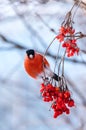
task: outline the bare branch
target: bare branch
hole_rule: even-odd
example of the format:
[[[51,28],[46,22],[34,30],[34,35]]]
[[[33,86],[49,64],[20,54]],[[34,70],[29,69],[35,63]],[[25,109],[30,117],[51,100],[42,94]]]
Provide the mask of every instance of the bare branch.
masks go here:
[[[1,34],[0,33],[0,37],[1,37],[3,41],[7,42],[8,44],[12,44],[14,46],[9,48],[4,47],[6,48],[2,47],[4,48],[0,48],[0,49],[8,51],[9,50],[14,49],[12,48],[15,47],[14,48],[23,50],[21,49],[30,49],[32,48],[28,48],[22,45],[22,43],[18,43],[7,38]],[[78,63],[84,65],[86,65],[86,62],[84,61],[80,61],[75,59],[71,59],[65,58],[65,61],[73,63]],[[47,55],[48,56],[54,59],[56,58],[56,55],[50,54],[52,53],[48,52]],[[58,59],[61,59],[61,56],[59,56]],[[82,50],[82,51],[86,53],[86,51]],[[42,53],[44,52],[39,52]],[[36,51],[38,51],[37,49]]]
[[[36,39],[37,37],[43,47],[46,47],[46,43],[42,37],[41,38],[40,34],[38,34],[36,30],[30,25],[29,24],[25,18],[25,16],[21,14],[20,13],[16,6],[17,5],[13,5],[15,4],[10,0],[9,1],[13,9],[16,14],[20,19],[22,23],[23,23],[28,31],[28,32],[32,33],[32,35],[36,37]]]
[[[14,42],[14,41],[7,38],[1,34],[0,35],[0,36],[3,41],[8,43],[14,45],[14,47],[21,49],[26,49],[26,47],[21,45],[23,44],[22,43]]]
[[[36,15],[47,28],[52,32],[56,34],[58,33],[54,30],[54,29],[50,27],[48,23],[45,22],[43,18],[42,18],[40,14],[36,13],[35,12]]]
[[[83,1],[82,0],[80,6],[80,7],[85,9],[86,11],[86,3]],[[80,0],[74,0],[76,3],[77,5],[80,1]]]

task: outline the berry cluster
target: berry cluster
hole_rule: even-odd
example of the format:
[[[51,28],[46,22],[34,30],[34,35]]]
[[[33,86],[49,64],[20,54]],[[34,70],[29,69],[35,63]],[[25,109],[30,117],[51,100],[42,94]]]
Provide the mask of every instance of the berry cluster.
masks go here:
[[[69,114],[70,112],[70,108],[74,106],[75,106],[74,100],[71,98],[71,94],[67,86],[66,80],[64,74],[64,66],[65,56],[66,54],[68,58],[69,57],[76,55],[75,54],[79,55],[78,54],[80,50],[77,44],[77,40],[81,38],[86,37],[86,34],[84,34],[81,32],[76,32],[74,28],[73,27],[74,22],[73,19],[75,14],[72,14],[72,11],[76,4],[76,2],[71,9],[66,15],[64,20],[61,25],[58,35],[54,37],[54,38],[49,45],[46,50],[44,56],[45,56],[48,50],[54,41],[55,40],[57,39],[60,43],[58,49],[58,53],[56,57],[56,59],[54,71],[55,73],[56,65],[58,64],[58,75],[56,74],[54,74],[53,78],[51,74],[51,76],[46,74],[47,72],[44,71],[44,77],[42,77],[43,81],[42,85],[41,83],[41,87],[40,91],[42,96],[43,101],[46,102],[51,102],[51,107],[54,112],[54,113],[53,117],[56,118],[64,113]],[[58,60],[58,56],[60,52],[60,45],[62,45],[62,48],[65,48],[65,50],[63,55],[60,60],[59,65],[57,61]],[[44,68],[44,63],[43,66]],[[62,70],[61,68],[62,66]],[[57,83],[58,81],[58,85]],[[54,84],[56,85],[53,85]]]
[[[66,41],[62,44],[63,45],[61,46],[66,48],[66,53],[68,57],[73,56],[76,52],[78,55],[79,51],[79,48],[77,46],[76,41],[77,40],[73,39],[74,40],[70,39]]]
[[[41,84],[41,88],[40,91],[42,95],[43,99],[43,101],[47,102],[52,101],[57,98],[58,93],[59,89],[58,87],[55,87],[51,84],[44,85],[44,84],[45,83]]]
[[[69,91],[62,91],[64,92],[59,92],[57,96],[56,101],[54,101],[53,105],[52,103],[52,108],[54,111],[54,118],[55,118],[64,113],[65,112],[67,114],[71,113],[70,112],[70,111],[69,107],[73,107],[74,105],[74,101],[72,98],[71,100],[70,93]]]
[[[46,84],[42,83],[41,86],[40,92],[41,92],[43,99],[43,101],[48,102],[52,101],[52,103],[51,107],[54,111],[54,116],[52,117],[56,118],[60,115],[64,113],[64,111],[67,115],[68,114],[70,113],[70,109],[69,108],[74,106],[74,101],[75,100],[71,99],[71,95],[68,89],[63,90],[59,87],[55,87],[51,84],[44,85]]]
[[[62,26],[61,27],[59,31],[59,33],[56,37],[59,41],[60,42],[64,41],[65,37],[67,37],[67,34],[69,36],[74,34],[75,32],[75,31],[72,27],[68,27]]]
[[[71,26],[67,26],[63,25],[64,26],[61,26],[59,33],[56,37],[59,41],[60,42],[62,42],[62,47],[66,48],[66,53],[68,57],[73,56],[74,56],[75,53],[77,53],[78,55],[79,49],[76,43],[77,39],[75,39],[75,34],[76,36],[75,31]]]

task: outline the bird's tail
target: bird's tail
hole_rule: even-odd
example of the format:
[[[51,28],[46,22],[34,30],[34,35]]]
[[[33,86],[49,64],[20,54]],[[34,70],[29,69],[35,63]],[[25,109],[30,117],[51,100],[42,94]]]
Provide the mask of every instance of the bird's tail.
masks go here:
[[[57,81],[61,80],[61,77],[54,73],[53,74],[52,78]]]
[[[61,80],[61,77],[56,74],[48,67],[46,69],[45,67],[45,72],[47,75],[48,76],[52,77],[53,79],[57,81]]]

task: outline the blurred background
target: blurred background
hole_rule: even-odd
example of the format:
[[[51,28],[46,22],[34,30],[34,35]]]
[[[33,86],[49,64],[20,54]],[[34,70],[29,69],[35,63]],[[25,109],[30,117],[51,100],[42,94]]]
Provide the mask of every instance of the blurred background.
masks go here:
[[[0,0],[0,130],[86,130],[86,115],[85,117],[86,111],[86,38],[79,40],[78,45],[82,50],[79,55],[72,58],[65,58],[65,76],[68,82],[69,88],[72,93],[72,96],[76,103],[76,107],[71,109],[70,115],[64,114],[56,119],[53,118],[53,112],[49,111],[50,107],[50,104],[43,102],[41,98],[39,90],[40,88],[40,83],[36,81],[27,75],[24,69],[23,63],[24,61],[25,51],[28,49],[34,49],[39,52],[44,53],[47,47],[57,33],[66,13],[70,10],[74,2],[75,1],[79,4],[79,0],[4,0]],[[77,31],[81,31],[86,34],[86,0],[82,0],[81,4],[77,11],[76,15],[74,19],[75,22],[74,27]],[[58,45],[58,41],[55,41],[53,45],[49,49],[47,57],[51,65],[52,70],[55,64],[55,57],[57,53]],[[59,55],[59,59],[62,57]]]

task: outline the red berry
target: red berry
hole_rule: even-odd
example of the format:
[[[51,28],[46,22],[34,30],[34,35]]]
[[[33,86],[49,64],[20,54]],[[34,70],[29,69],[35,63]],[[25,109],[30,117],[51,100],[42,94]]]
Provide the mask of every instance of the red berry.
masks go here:
[[[70,101],[69,99],[68,106],[71,107],[75,106],[74,101],[72,98]]]
[[[54,109],[56,108],[56,104],[52,104],[51,108],[52,106],[52,109]]]
[[[65,101],[64,102],[67,104],[69,101],[69,99],[67,98],[63,100]]]
[[[46,96],[50,96],[50,93],[48,92],[47,91]]]
[[[55,112],[53,116],[55,118],[57,118],[58,114],[58,112]]]
[[[45,97],[46,96],[46,92],[42,93],[42,96]]]
[[[41,94],[44,90],[43,86],[40,90]]]
[[[62,102],[62,98],[60,97],[58,97],[57,102],[61,104]]]
[[[62,98],[63,97],[63,93],[61,92],[59,92],[58,95],[58,97]]]
[[[67,107],[66,110],[66,114],[70,114],[70,111]]]
[[[69,91],[65,91],[64,94],[64,98],[69,98],[70,96],[70,92]]]
[[[42,83],[41,86],[44,87],[45,87],[44,83]]]

